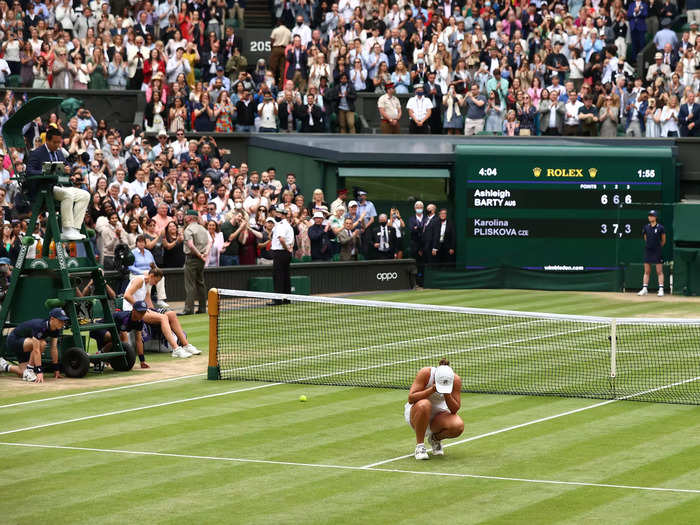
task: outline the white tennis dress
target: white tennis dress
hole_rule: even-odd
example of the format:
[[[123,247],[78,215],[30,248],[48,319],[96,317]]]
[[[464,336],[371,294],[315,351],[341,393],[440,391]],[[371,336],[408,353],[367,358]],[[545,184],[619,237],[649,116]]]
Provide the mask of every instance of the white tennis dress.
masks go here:
[[[147,290],[146,279],[142,276],[138,277],[134,277],[134,279],[143,279],[143,285],[133,293],[134,301],[136,302],[141,301],[145,301]],[[130,311],[133,309],[132,304],[125,299],[123,302],[122,311]]]
[[[438,414],[442,412],[450,412],[443,394],[437,392],[433,392],[428,399],[431,403],[431,411],[430,422]],[[412,426],[410,419],[412,404],[407,402],[404,408],[404,416],[407,423]],[[435,379],[436,367],[431,367],[430,377],[424,389],[430,388],[434,383]]]

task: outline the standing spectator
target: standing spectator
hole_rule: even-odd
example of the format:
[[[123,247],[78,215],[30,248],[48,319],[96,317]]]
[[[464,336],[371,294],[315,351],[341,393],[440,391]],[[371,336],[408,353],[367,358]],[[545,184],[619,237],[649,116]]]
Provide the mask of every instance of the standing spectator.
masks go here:
[[[359,238],[360,234],[360,229],[353,229],[353,220],[348,217],[344,219],[343,229],[336,234],[340,245],[340,261],[356,260],[359,252],[360,240]]]
[[[568,100],[565,105],[565,117],[563,134],[566,136],[574,136],[579,134],[580,123],[579,116],[579,109],[584,105],[577,99],[577,95],[575,91],[571,90],[568,94]]]
[[[691,90],[689,90],[687,96],[686,103],[681,105],[678,115],[678,120],[680,131],[680,135],[683,137],[693,137],[700,136],[697,129],[700,124],[700,104],[695,103],[695,93]]]
[[[430,128],[430,133],[435,134],[442,134],[442,113],[441,109],[442,103],[442,97],[443,93],[440,85],[436,83],[436,73],[432,71],[428,73],[427,81],[424,86],[425,96],[432,104],[431,114],[428,119],[428,123]]]
[[[620,108],[615,105],[615,101],[612,94],[606,94],[604,100],[603,106],[600,108],[599,115],[599,120],[601,124],[600,131],[600,137],[616,137],[619,119]]]
[[[678,118],[679,114],[678,99],[677,95],[671,95],[669,99],[668,104],[664,106],[660,116],[661,130],[661,136],[666,137],[675,137],[679,136]]]
[[[198,313],[205,313],[207,294],[204,281],[204,268],[206,261],[206,253],[209,243],[209,233],[198,221],[198,213],[194,210],[187,210],[185,220],[187,225],[184,232],[185,271],[184,275],[186,300],[183,315],[190,315],[194,313],[195,301],[198,301]]]
[[[114,54],[113,58],[108,67],[108,85],[110,90],[122,90],[126,89],[128,79],[127,68],[121,53],[118,52]]]
[[[412,134],[430,134],[430,127],[427,122],[430,117],[433,106],[430,100],[424,96],[424,88],[423,84],[415,84],[414,89],[415,95],[408,100],[406,107],[409,114],[409,132]]]
[[[287,68],[286,79],[291,80],[297,90],[304,92],[306,88],[308,77],[308,56],[302,45],[301,37],[298,35],[294,35],[292,47],[288,52],[286,56]]]
[[[543,98],[539,105],[540,121],[540,128],[543,135],[556,136],[563,134],[563,129],[564,117],[566,112],[564,103],[559,101],[559,95],[556,90],[549,92],[547,99]]]
[[[377,104],[381,119],[380,126],[381,133],[386,134],[400,134],[400,129],[399,122],[402,113],[400,101],[395,95],[395,87],[393,82],[386,83],[386,93],[379,97]]]
[[[592,104],[592,98],[589,94],[585,95],[583,104],[578,111],[578,116],[580,123],[582,136],[598,136],[598,108]]]
[[[105,270],[114,270],[114,251],[118,243],[128,244],[128,238],[123,228],[118,215],[115,211],[112,211],[107,221],[99,221],[96,225],[96,230],[98,234],[98,245],[101,262]]]
[[[438,215],[438,221],[435,226],[435,233],[432,254],[438,264],[446,264],[454,262],[455,248],[456,242],[454,226],[447,218],[447,209],[441,209]]]
[[[263,102],[259,103],[257,109],[257,113],[260,117],[260,123],[259,132],[277,132],[277,116],[279,112],[277,103],[269,91],[264,93]]]
[[[648,6],[641,0],[635,0],[629,4],[627,15],[629,23],[631,38],[631,45],[632,60],[636,59],[637,54],[641,51],[645,44],[645,37],[647,29],[646,24],[646,19],[648,15]]]
[[[635,98],[629,101],[624,113],[626,117],[626,135],[629,136],[640,137],[644,136],[645,126],[644,116],[647,108],[647,92],[643,90],[638,92]]]
[[[287,294],[291,293],[291,285],[290,266],[294,244],[294,233],[292,227],[287,220],[288,212],[282,205],[278,205],[276,212],[279,219],[273,230],[272,235],[271,249],[273,253],[273,275],[274,289],[275,293],[283,293]],[[278,305],[282,301],[276,301]]]
[[[523,97],[523,104],[517,109],[516,114],[520,124],[519,135],[523,136],[530,135],[535,135],[535,124],[536,110],[534,106],[532,105],[530,96],[526,94]]]
[[[656,99],[652,97],[648,101],[648,105],[644,116],[645,120],[645,137],[650,138],[655,138],[660,137],[660,125],[659,123],[661,114],[661,110],[656,105]]]
[[[207,223],[206,228],[210,238],[206,254],[206,260],[205,267],[219,267],[220,261],[220,254],[226,249],[226,243],[224,240],[223,235],[219,230],[219,226],[217,222],[213,220],[209,220]]]
[[[310,92],[307,96],[307,105],[297,107],[297,117],[301,122],[301,133],[317,133],[323,131],[323,117],[321,108],[315,103],[315,96]]]
[[[244,89],[242,98],[236,103],[236,110],[238,117],[237,116],[236,130],[240,132],[253,132],[254,130],[256,106],[251,97],[250,90]]]
[[[245,228],[247,222],[240,212],[234,212],[230,214],[228,219],[222,223],[221,228],[222,235],[226,244],[224,249],[220,255],[220,266],[231,266],[239,264],[239,245],[238,238]]]
[[[471,90],[464,98],[464,103],[467,107],[465,122],[464,133],[468,136],[477,134],[484,129],[484,123],[487,100],[483,95],[479,93],[478,84],[474,83],[471,86]],[[499,90],[495,89],[488,93],[490,97],[496,95]]]
[[[214,116],[216,119],[215,128],[215,132],[220,133],[230,133],[234,131],[232,120],[235,118],[236,108],[232,103],[227,90],[223,89],[219,93],[217,101],[214,107]]]
[[[324,215],[322,211],[318,211],[313,213],[313,223],[309,228],[307,233],[311,244],[311,255],[312,261],[320,261],[329,260],[331,256],[329,233],[330,225],[328,221],[324,226]]]
[[[331,110],[337,117],[340,133],[355,133],[355,100],[357,96],[355,89],[348,81],[347,74],[343,73],[339,76],[339,84],[327,92],[327,98],[331,106]]]
[[[383,213],[378,216],[378,221],[376,227],[371,230],[370,235],[370,241],[376,252],[379,259],[394,259],[397,249],[397,242],[396,231],[389,222],[386,214]]]
[[[462,96],[456,93],[454,84],[450,84],[449,88],[443,97],[441,102],[444,110],[444,119],[443,128],[446,129],[449,135],[455,135],[459,134],[464,126],[464,118],[463,118],[459,107],[464,104]]]

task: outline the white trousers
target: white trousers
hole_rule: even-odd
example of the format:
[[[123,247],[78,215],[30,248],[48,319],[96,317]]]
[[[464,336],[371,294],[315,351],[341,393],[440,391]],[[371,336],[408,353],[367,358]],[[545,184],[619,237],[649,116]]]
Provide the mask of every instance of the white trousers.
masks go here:
[[[54,186],[53,193],[55,200],[59,201],[63,228],[71,228],[80,229],[84,219],[90,200],[90,193],[82,189],[70,187]]]

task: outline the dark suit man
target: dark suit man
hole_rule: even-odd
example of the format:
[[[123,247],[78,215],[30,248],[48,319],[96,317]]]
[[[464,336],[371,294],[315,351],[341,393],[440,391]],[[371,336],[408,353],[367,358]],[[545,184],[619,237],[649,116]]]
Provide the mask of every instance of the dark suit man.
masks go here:
[[[153,194],[156,185],[152,182],[147,182],[147,192],[142,200],[142,204],[147,210],[149,217],[154,217],[157,212],[157,208]]]
[[[435,83],[435,72],[430,72],[427,77],[427,81],[424,85],[425,94],[426,98],[430,99],[433,104],[433,108],[429,117],[428,122],[432,134],[442,134],[442,110],[441,112],[443,94],[439,85]]]
[[[301,106],[297,106],[296,111],[296,116],[301,122],[301,133],[315,133],[322,132],[324,128],[323,119],[323,113],[320,107],[315,104],[314,95],[310,93],[307,97],[307,104]]]
[[[393,259],[397,250],[397,243],[396,230],[390,225],[386,214],[380,214],[377,222],[370,235],[370,240],[378,259]]]
[[[302,48],[300,35],[295,35],[292,48],[286,54],[287,69],[286,74],[286,79],[294,82],[295,87],[301,91],[305,91],[306,85],[308,78],[308,57],[307,52]]]
[[[415,214],[408,219],[408,229],[410,233],[410,251],[411,257],[417,259],[422,256],[422,235],[425,222],[427,218],[424,214],[424,207],[423,202],[417,201],[414,206]]]
[[[438,263],[443,264],[453,262],[454,258],[456,241],[454,227],[452,221],[447,221],[447,209],[441,209],[438,215],[438,219],[435,224],[432,230],[434,234],[432,251],[431,255]]]
[[[680,128],[680,133],[682,137],[693,137],[700,136],[698,132],[698,125],[700,125],[700,104],[695,102],[695,95],[691,90],[687,96],[687,102],[679,107],[678,121]]]
[[[647,29],[646,24],[646,19],[648,15],[648,8],[646,4],[640,0],[637,0],[629,5],[627,17],[628,19],[631,35],[632,45],[632,54],[633,60],[636,59],[637,54],[641,51],[645,44],[645,37]]]
[[[314,224],[309,228],[307,233],[310,241],[310,248],[312,261],[318,261],[329,260],[331,257],[331,252],[329,238],[329,225],[323,225],[324,217],[323,212],[314,212],[313,219]]]
[[[61,239],[70,241],[81,240],[86,237],[79,232],[90,200],[90,193],[76,187],[55,185],[53,189],[54,198],[60,202],[62,229]],[[44,162],[61,162],[67,164],[60,147],[62,143],[62,133],[56,128],[50,127],[46,133],[46,143],[30,152],[27,164],[27,175],[41,175]],[[31,185],[27,190],[31,191]]]
[[[436,224],[439,222],[436,213],[436,206],[430,203],[427,207],[427,215],[422,232],[422,245],[421,249],[423,253],[423,257],[427,265],[433,262],[433,257],[432,252],[435,241],[436,232],[435,231]]]

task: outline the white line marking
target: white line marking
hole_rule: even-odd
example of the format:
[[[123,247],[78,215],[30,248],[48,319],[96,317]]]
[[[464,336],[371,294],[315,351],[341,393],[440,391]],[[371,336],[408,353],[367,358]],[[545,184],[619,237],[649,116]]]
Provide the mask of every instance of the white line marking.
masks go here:
[[[87,447],[79,447],[22,443],[0,442],[0,446],[64,450],[145,456],[166,457],[184,459],[192,459],[238,463],[247,463],[301,467],[343,470],[355,471],[397,473],[416,475],[436,476],[529,483],[547,484],[633,490],[665,492],[700,494],[700,490],[696,489],[671,488],[585,482],[538,479],[470,474],[381,468],[367,469],[363,467],[308,463],[225,457],[194,455],[113,449],[103,449]]]
[[[5,435],[55,426],[105,417],[149,409],[167,406],[193,401],[223,396],[243,392],[251,391],[283,384],[284,383],[268,383],[268,384],[216,393],[204,395],[154,404],[115,411],[105,413],[42,424],[23,428],[4,431],[0,432],[0,435]]]
[[[207,373],[200,373],[198,374],[194,374],[145,382],[126,385],[84,392],[44,398],[28,401],[12,403],[5,405],[0,405],[0,409],[8,408],[51,401],[85,396],[107,392],[122,390],[168,382],[176,381],[189,378],[205,376]]]
[[[652,393],[658,391],[693,382],[700,379],[700,375],[693,378],[658,387],[641,392],[617,398],[604,401],[583,407],[579,408],[512,426],[456,441],[444,445],[443,448],[454,446],[488,437],[510,431],[570,415],[596,408],[617,402]],[[362,467],[364,469],[371,469],[377,466],[408,458],[413,456],[413,454],[406,454],[397,457],[369,464]]]

